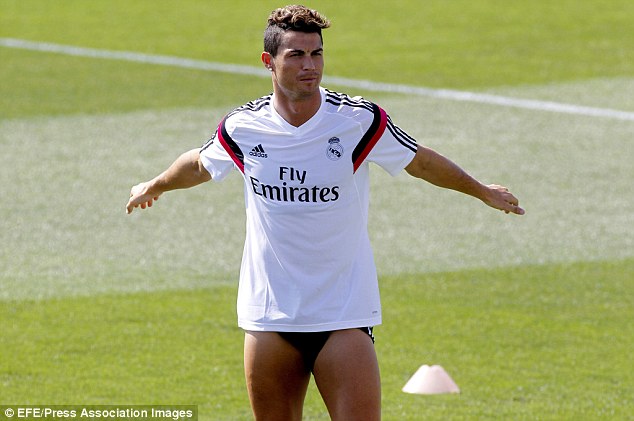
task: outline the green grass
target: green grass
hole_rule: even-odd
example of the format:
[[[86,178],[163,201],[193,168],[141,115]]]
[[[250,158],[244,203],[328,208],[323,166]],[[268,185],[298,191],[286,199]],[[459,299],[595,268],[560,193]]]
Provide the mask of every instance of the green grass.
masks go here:
[[[634,75],[634,53],[628,40],[634,39],[634,26],[629,24],[634,13],[634,3],[626,0],[547,1],[505,2],[501,0],[471,1],[400,1],[387,3],[381,0],[343,2],[330,0],[311,2],[333,20],[333,26],[325,34],[327,70],[330,75],[434,87],[474,89]],[[268,12],[277,5],[241,0],[221,5],[198,1],[187,2],[104,0],[90,1],[66,0],[57,2],[0,0],[0,36],[105,49],[135,51],[258,66],[262,46],[261,35]],[[128,63],[70,59],[31,53],[17,53],[0,47],[0,77],[13,83],[0,86],[0,118],[36,114],[89,113],[176,106],[226,106],[229,93],[234,98],[250,98],[270,88],[265,82],[203,73],[189,70],[145,67]],[[55,84],[54,80],[65,80],[64,84]]]
[[[242,374],[242,334],[235,324],[235,294],[244,226],[241,180],[236,175],[223,183],[165,195],[150,212],[123,215],[130,185],[155,175],[184,150],[201,145],[227,110],[271,90],[267,79],[0,48],[0,294],[0,404],[197,404],[201,420],[249,419],[250,412]],[[355,91],[381,103],[396,122],[421,142],[448,155],[480,179],[509,185],[529,212],[519,219],[488,210],[475,200],[439,190],[404,176],[393,178],[374,170],[370,228],[381,278],[385,323],[376,329],[382,373],[385,420],[454,419],[629,419],[634,411],[631,365],[634,267],[631,122]],[[328,75],[425,86],[458,88],[634,111],[634,59],[632,50],[634,3],[623,0],[505,2],[497,1],[310,1],[334,21],[326,36]],[[211,3],[202,1],[171,2],[0,0],[0,36],[106,49],[135,51],[258,66],[264,17],[276,5],[244,0]],[[442,364],[462,389],[460,396],[410,396],[399,390],[421,364]],[[317,391],[312,385],[306,404],[306,419],[328,419]]]
[[[518,267],[381,278],[386,323],[377,329],[377,348],[382,370],[384,419],[389,420],[455,419],[623,419],[631,414],[634,378],[630,368],[630,351],[634,345],[634,331],[631,324],[634,308],[630,285],[634,272],[634,259],[623,261]],[[158,404],[197,404],[201,420],[225,420],[248,419],[249,411],[242,374],[242,334],[235,324],[235,286],[217,287],[197,290],[105,295],[37,301],[5,301],[0,312],[0,323],[3,327],[3,344],[0,350],[0,382],[3,403]],[[461,395],[416,397],[399,391],[420,364],[441,364],[461,387]],[[312,386],[306,409],[307,419],[324,419],[324,407]]]
[[[605,416],[611,419],[623,419],[631,415],[633,386],[628,348],[634,332],[625,320],[632,317],[631,283],[634,273],[634,261],[629,261],[517,267],[494,270],[467,271],[427,276],[397,277],[384,281],[386,349],[382,352],[385,387],[394,389],[406,380],[413,361],[443,364],[461,388],[461,395],[442,398],[392,395],[392,399],[402,405],[403,412],[386,408],[387,419],[416,419],[416,414],[429,414],[431,419],[595,419]],[[401,378],[389,376],[401,371]],[[408,412],[418,405],[418,412]]]
[[[189,71],[177,68],[73,57],[0,48],[0,58],[3,64],[0,68],[0,78],[14,82],[0,85],[0,118],[14,118],[28,115],[101,114],[154,108],[199,107],[222,107],[230,109],[270,90],[270,83],[261,78],[236,76],[199,71]],[[47,65],[41,65],[44,59]]]

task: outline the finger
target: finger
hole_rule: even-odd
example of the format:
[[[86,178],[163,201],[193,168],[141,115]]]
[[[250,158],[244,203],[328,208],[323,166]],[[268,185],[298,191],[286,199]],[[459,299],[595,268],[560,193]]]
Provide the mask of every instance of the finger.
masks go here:
[[[511,209],[509,210],[505,210],[505,213],[513,213],[519,215],[523,215],[525,214],[525,210],[522,208],[516,205],[511,205]]]
[[[507,202],[511,205],[511,212],[518,215],[524,215],[525,212],[524,209],[519,206],[519,201],[516,197],[509,193],[509,194],[511,198],[512,199]]]
[[[503,201],[498,209],[506,213],[506,214],[513,213],[518,215],[522,215],[526,212],[519,205],[519,203],[517,199],[513,197],[512,199],[508,199]]]
[[[517,205],[519,204],[519,200],[511,193],[507,190],[505,188],[503,195],[508,203],[515,205]]]

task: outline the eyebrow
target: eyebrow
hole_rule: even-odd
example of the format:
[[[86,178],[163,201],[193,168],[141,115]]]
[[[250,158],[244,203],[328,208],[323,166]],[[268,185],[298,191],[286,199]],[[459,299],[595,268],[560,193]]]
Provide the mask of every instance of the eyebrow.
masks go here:
[[[304,50],[298,49],[289,49],[291,50],[287,50],[288,55],[289,54],[298,53],[304,54]],[[315,53],[319,53],[323,52],[323,47],[318,48],[310,52],[311,54]]]

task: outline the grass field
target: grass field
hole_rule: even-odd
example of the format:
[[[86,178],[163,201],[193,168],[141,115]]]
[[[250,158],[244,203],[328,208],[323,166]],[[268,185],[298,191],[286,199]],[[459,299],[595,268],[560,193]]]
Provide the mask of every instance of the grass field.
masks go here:
[[[236,282],[244,231],[241,181],[237,175],[223,182],[165,195],[150,212],[123,214],[130,185],[153,176],[186,149],[200,145],[227,110],[270,91],[270,81],[256,77],[13,49],[0,46],[0,245],[0,404],[198,404],[200,420],[242,420],[251,417],[242,374],[242,334],[235,322]],[[633,121],[513,108],[331,86],[378,101],[417,140],[446,154],[483,181],[509,185],[528,212],[517,218],[493,212],[475,200],[419,183],[404,175],[393,178],[375,169],[370,229],[381,279],[385,323],[376,330],[383,385],[383,414],[385,420],[456,419],[633,419],[634,278]],[[334,20],[325,35],[327,74],[357,79],[469,91],[634,112],[634,25],[634,3],[626,1],[503,2],[458,0],[450,2],[308,2]],[[236,1],[210,5],[203,1],[167,2],[0,0],[0,37],[113,50],[121,50],[257,66],[264,18],[277,4]],[[442,364],[462,389],[459,396],[410,396],[399,390],[421,364]],[[304,413],[307,420],[327,420],[323,403],[312,385]]]

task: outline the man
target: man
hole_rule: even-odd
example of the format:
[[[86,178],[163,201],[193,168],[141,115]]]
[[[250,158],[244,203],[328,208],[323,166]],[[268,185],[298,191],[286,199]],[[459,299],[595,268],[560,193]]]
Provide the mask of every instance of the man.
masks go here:
[[[311,373],[333,420],[374,420],[380,418],[380,380],[371,327],[381,323],[378,283],[367,230],[370,161],[394,175],[405,169],[410,175],[478,198],[488,205],[508,213],[523,214],[517,199],[502,186],[481,184],[445,157],[418,144],[398,127],[379,106],[360,98],[352,98],[320,87],[324,64],[322,31],[330,23],[316,11],[300,6],[290,6],[273,11],[269,18],[261,60],[272,76],[273,94],[251,102],[231,112],[220,123],[213,137],[201,148],[184,153],[167,170],[155,178],[132,188],[126,212],[151,206],[165,191],[191,187],[212,179],[219,181],[236,168],[244,177],[247,214],[247,230],[238,295],[238,325],[245,330],[244,361],[247,386],[255,419],[299,420]]]

